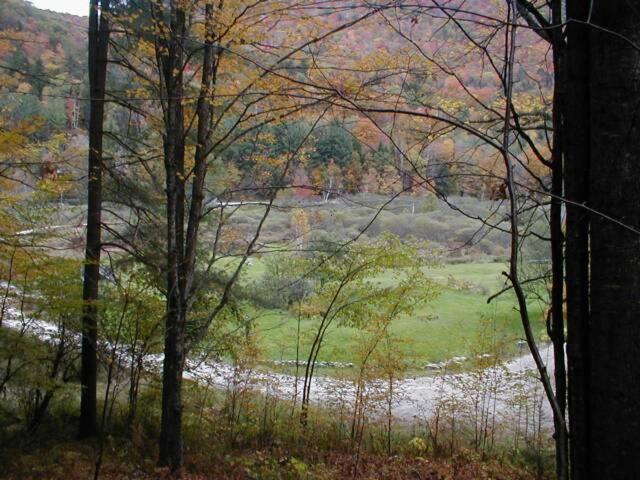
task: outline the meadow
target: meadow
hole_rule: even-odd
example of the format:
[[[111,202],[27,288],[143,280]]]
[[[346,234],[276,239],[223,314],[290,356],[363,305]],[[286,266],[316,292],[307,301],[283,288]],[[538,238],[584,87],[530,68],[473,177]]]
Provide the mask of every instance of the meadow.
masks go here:
[[[462,197],[449,198],[454,208],[432,196],[400,196],[381,208],[390,198],[373,195],[359,195],[338,198],[327,203],[285,197],[278,200],[265,225],[261,252],[251,258],[242,275],[242,285],[250,292],[270,283],[268,264],[295,254],[300,245],[296,236],[295,212],[304,211],[305,220],[308,224],[305,240],[311,246],[323,241],[339,244],[359,235],[359,242],[368,242],[388,232],[401,238],[425,242],[435,261],[423,269],[424,273],[438,285],[439,295],[423,305],[411,316],[402,316],[393,322],[391,331],[404,361],[413,372],[424,372],[427,364],[446,361],[454,357],[473,358],[485,353],[516,354],[521,351],[520,341],[523,337],[519,314],[515,308],[515,297],[508,291],[488,303],[487,299],[507,286],[506,277],[501,273],[508,270],[507,260],[508,236],[498,231],[483,231],[477,219],[491,217],[498,220],[505,216],[501,203]],[[295,308],[281,309],[247,303],[248,315],[252,316],[260,360],[269,368],[280,361],[295,361],[298,334],[300,339],[299,358],[304,361],[317,327],[317,319],[297,316]],[[363,332],[347,326],[332,326],[328,332],[318,359],[322,362],[352,363]],[[251,231],[263,212],[263,206],[247,205],[238,209],[230,219],[241,230]],[[543,338],[542,303],[532,294],[529,306],[536,331]],[[544,245],[531,244],[526,250],[524,262],[538,261],[545,256]],[[394,271],[390,270],[376,279],[383,285],[394,282]]]
[[[460,263],[456,264],[444,264],[426,270],[427,275],[443,287],[438,297],[424,305],[416,316],[398,318],[392,326],[392,332],[396,338],[402,355],[412,370],[424,369],[425,364],[444,361],[456,357],[472,357],[498,349],[503,353],[510,354],[519,352],[518,341],[523,337],[519,314],[514,308],[514,297],[507,293],[487,304],[489,294],[499,291],[505,285],[501,273],[507,267],[502,263]],[[272,309],[263,309],[255,311],[256,319],[255,328],[261,350],[261,359],[265,361],[292,360],[296,358],[297,317],[294,312]],[[339,326],[331,328],[319,357],[319,361],[344,362],[353,362],[355,349],[362,332],[354,328]],[[303,356],[308,350],[318,321],[302,317],[300,321],[300,350]],[[541,310],[539,304],[531,303],[530,307],[534,318],[540,318]]]
[[[308,242],[332,241],[336,243],[344,242],[356,236],[364,229],[359,241],[368,242],[387,232],[402,238],[424,241],[433,254],[434,262],[422,271],[439,286],[439,295],[423,305],[411,316],[402,316],[393,322],[391,330],[403,360],[412,372],[425,372],[426,365],[461,357],[473,358],[485,353],[499,353],[507,356],[520,353],[523,334],[514,296],[508,291],[487,303],[487,299],[507,286],[506,278],[502,273],[508,270],[506,254],[508,245],[508,237],[499,231],[483,232],[476,218],[499,217],[503,214],[501,203],[462,197],[451,197],[454,208],[430,196],[400,196],[380,210],[389,197],[362,195],[340,197],[328,203],[310,200],[303,201],[290,197],[280,198],[267,220],[262,237],[261,253],[252,256],[241,276],[242,290],[253,291],[270,282],[267,262],[297,254],[295,227],[293,219],[295,211],[304,211],[309,223]],[[295,360],[298,331],[298,316],[295,311],[261,305],[249,299],[244,306],[245,313],[252,318],[259,360],[265,368],[276,368],[275,363]],[[352,363],[362,335],[360,330],[345,326],[334,326],[329,329],[318,359],[322,362]],[[251,231],[264,211],[262,205],[249,204],[237,209],[230,219],[239,230]],[[299,359],[304,360],[317,328],[317,319],[300,316]],[[529,305],[538,338],[544,338],[542,318],[543,304],[533,296]],[[531,244],[524,252],[525,262],[538,261],[545,256],[545,245]],[[73,224],[77,215],[76,208],[68,205],[59,224]],[[384,286],[394,283],[394,271],[390,270],[376,279]],[[326,373],[333,373],[333,368],[325,368]]]

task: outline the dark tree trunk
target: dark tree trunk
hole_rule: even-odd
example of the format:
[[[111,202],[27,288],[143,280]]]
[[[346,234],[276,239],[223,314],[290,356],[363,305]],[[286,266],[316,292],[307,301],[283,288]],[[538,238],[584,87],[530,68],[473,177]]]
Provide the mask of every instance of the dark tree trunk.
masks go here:
[[[567,81],[565,109],[565,195],[567,203],[565,262],[566,270],[568,396],[570,432],[570,462],[572,479],[588,479],[588,467],[590,430],[588,416],[590,399],[588,394],[589,346],[589,260],[588,256],[589,240],[589,214],[582,206],[587,203],[590,150],[589,146],[590,130],[589,120],[590,114],[588,81],[589,45],[588,26],[570,21],[567,26]],[[567,18],[572,19],[587,20],[589,4],[581,0],[567,0]]]
[[[590,158],[588,187],[591,208],[613,218],[636,230],[632,231],[595,212],[590,218],[590,287],[589,362],[590,378],[587,385],[589,402],[588,471],[589,478],[610,480],[640,478],[640,354],[640,236],[637,232],[640,228],[640,92],[640,14],[636,2],[625,0],[592,2],[591,23],[599,27],[589,29]]]
[[[567,244],[566,258],[567,282],[569,385],[572,478],[576,480],[589,479],[627,479],[640,478],[640,371],[635,364],[640,356],[640,237],[640,213],[637,208],[640,198],[640,134],[637,117],[640,100],[640,55],[637,45],[640,40],[640,18],[637,10],[628,1],[594,2],[569,1],[567,7],[568,19],[587,20],[596,27],[570,21],[568,25],[569,93],[567,105],[568,140],[566,144]],[[591,210],[580,208],[585,203]]]
[[[551,338],[553,343],[555,394],[560,411],[554,418],[554,425],[556,449],[556,475],[559,480],[567,480],[569,473],[568,442],[568,434],[566,426],[567,383],[565,359],[564,288],[564,238],[562,227],[563,165],[564,107],[566,91],[566,71],[565,44],[562,34],[562,0],[552,0],[552,25],[557,26],[549,32],[552,41],[554,69],[553,125],[552,174],[550,221],[552,268],[551,314]]]
[[[101,243],[102,173],[104,108],[109,32],[108,12],[110,0],[91,0],[89,20],[89,57],[88,62],[90,89],[89,151],[88,156],[88,199],[86,244],[83,291],[82,337],[81,376],[81,406],[79,432],[80,438],[96,435],[97,401],[96,397],[97,383],[97,302],[99,290],[99,271]]]
[[[172,2],[170,36],[168,41],[158,38],[158,57],[166,101],[164,106],[165,124],[164,150],[165,162],[167,208],[167,304],[163,372],[162,412],[160,442],[160,463],[171,467],[174,471],[180,469],[183,463],[182,426],[182,381],[186,351],[186,324],[193,291],[199,228],[202,213],[203,193],[212,124],[212,111],[210,102],[215,84],[218,52],[214,46],[213,4],[209,1],[205,7],[205,37],[200,92],[196,109],[197,125],[197,141],[193,171],[185,172],[185,124],[182,98],[184,94],[183,75],[186,32],[186,12]],[[191,178],[191,199],[187,202],[186,193],[186,178]],[[157,21],[163,17],[157,6],[154,14]],[[185,226],[187,211],[188,219]]]
[[[161,465],[169,466],[174,470],[179,469],[183,464],[182,441],[182,402],[181,398],[184,361],[184,331],[186,316],[184,309],[184,279],[183,275],[184,249],[184,218],[185,186],[184,163],[185,147],[184,143],[183,80],[183,55],[186,30],[186,18],[184,10],[175,6],[172,1],[171,14],[170,36],[167,41],[160,37],[159,62],[166,101],[164,108],[165,125],[164,146],[164,155],[166,182],[167,254],[167,299],[163,371],[163,386],[159,460]],[[162,18],[163,12],[158,12],[157,18]]]
[[[566,480],[569,475],[568,435],[566,418],[567,402],[567,374],[565,358],[564,284],[564,244],[565,240],[562,227],[562,203],[564,170],[565,108],[567,88],[566,44],[563,34],[563,0],[552,0],[547,3],[551,11],[551,21],[547,20],[541,9],[527,0],[517,0],[518,10],[530,27],[543,39],[551,45],[553,54],[554,92],[552,110],[553,133],[551,159],[549,163],[552,172],[550,222],[552,270],[551,307],[548,329],[553,344],[554,366],[555,397],[557,408],[553,408],[556,463],[556,477],[560,480]]]
[[[167,312],[167,330],[165,337],[163,372],[162,409],[159,461],[161,465],[168,466],[174,471],[180,469],[183,463],[182,416],[182,386],[184,362],[184,338],[183,329],[184,317],[175,313],[175,308],[173,312]],[[173,302],[169,300],[169,309]]]
[[[207,158],[210,148],[210,137],[212,129],[212,108],[210,102],[214,94],[219,56],[220,51],[214,46],[213,3],[207,3],[205,7],[205,40],[203,56],[201,83],[198,101],[196,109],[197,121],[197,141],[195,153],[195,162],[192,175],[193,179],[186,240],[185,267],[186,272],[185,284],[186,300],[188,305],[194,287],[193,283],[196,258],[196,248],[198,244],[199,225],[201,220],[204,197],[204,187],[207,169]]]

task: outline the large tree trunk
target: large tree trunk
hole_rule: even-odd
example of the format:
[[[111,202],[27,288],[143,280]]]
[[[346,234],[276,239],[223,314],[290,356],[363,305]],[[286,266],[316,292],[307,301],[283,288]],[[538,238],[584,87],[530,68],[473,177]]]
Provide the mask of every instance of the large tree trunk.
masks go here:
[[[640,236],[637,232],[640,228],[640,90],[640,14],[637,3],[626,0],[593,1],[591,23],[599,27],[590,29],[589,91],[590,95],[590,172],[588,185],[591,208],[613,218],[636,230],[632,231],[596,213],[591,215],[590,226],[590,343],[589,360],[590,378],[587,386],[589,394],[588,478],[612,480],[640,478],[640,355]]]
[[[560,408],[556,419],[554,416],[554,425],[556,448],[556,471],[558,479],[568,479],[568,439],[565,426],[566,422],[567,383],[565,361],[564,301],[564,267],[563,260],[564,236],[562,230],[562,193],[563,162],[561,140],[562,123],[560,111],[560,96],[557,91],[554,101],[554,143],[552,165],[552,175],[550,219],[552,270],[550,334],[553,345],[555,394]]]
[[[589,438],[590,432],[588,416],[590,400],[588,395],[589,345],[589,263],[588,252],[589,214],[582,206],[588,201],[589,147],[590,130],[589,119],[590,115],[588,82],[589,48],[588,26],[570,21],[567,26],[567,81],[565,109],[565,195],[567,203],[565,263],[566,269],[568,395],[569,405],[571,479],[588,479]],[[581,0],[567,0],[567,17],[571,19],[587,20],[589,4]]]
[[[568,340],[572,478],[576,480],[589,479],[627,479],[640,477],[640,373],[635,363],[640,356],[640,237],[640,214],[636,207],[640,201],[640,133],[637,120],[637,106],[640,100],[640,54],[636,46],[640,40],[640,19],[637,11],[625,0],[594,3],[592,10],[587,2],[569,1],[567,5],[568,18],[584,21],[589,18],[594,27],[570,21],[568,25],[569,93],[567,105],[568,140],[566,144],[567,246],[566,256],[567,278]],[[586,203],[594,211],[590,212],[578,206]]]
[[[96,397],[97,383],[97,355],[96,351],[97,337],[97,302],[99,290],[99,271],[101,243],[102,173],[104,106],[109,35],[108,13],[110,0],[91,0],[89,20],[89,57],[88,62],[90,89],[89,151],[88,156],[88,201],[86,245],[83,290],[81,378],[81,406],[79,432],[80,438],[96,435],[97,401]]]

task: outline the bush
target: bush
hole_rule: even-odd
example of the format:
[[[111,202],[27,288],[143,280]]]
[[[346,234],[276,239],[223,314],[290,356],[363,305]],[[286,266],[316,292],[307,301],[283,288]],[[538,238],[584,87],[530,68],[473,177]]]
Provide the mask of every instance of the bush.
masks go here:
[[[436,221],[425,215],[418,215],[414,221],[414,233],[417,238],[438,242],[443,240],[442,236],[440,233],[447,230],[447,225],[441,222]]]
[[[487,238],[485,238],[478,242],[475,247],[483,253],[487,254],[488,255],[494,255],[496,250],[496,245]]]
[[[439,206],[439,201],[435,195],[429,192],[424,198],[416,202],[416,213],[429,213],[438,210]]]
[[[478,231],[478,227],[468,227],[468,226],[457,230],[453,236],[452,235],[452,240],[457,242],[464,243],[468,242],[474,238]]]
[[[409,221],[406,215],[400,214],[396,214],[391,217],[384,218],[381,223],[381,231],[391,233],[398,236],[398,237],[403,238],[410,234],[413,234],[414,230],[413,222]]]

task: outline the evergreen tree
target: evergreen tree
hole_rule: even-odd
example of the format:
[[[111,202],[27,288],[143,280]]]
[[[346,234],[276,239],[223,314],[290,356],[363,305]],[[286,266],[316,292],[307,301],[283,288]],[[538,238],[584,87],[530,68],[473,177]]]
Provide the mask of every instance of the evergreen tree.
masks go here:
[[[33,91],[37,96],[40,101],[42,101],[42,96],[44,87],[47,83],[46,74],[43,62],[39,57],[34,65],[30,69],[30,74],[29,81],[32,87]]]

